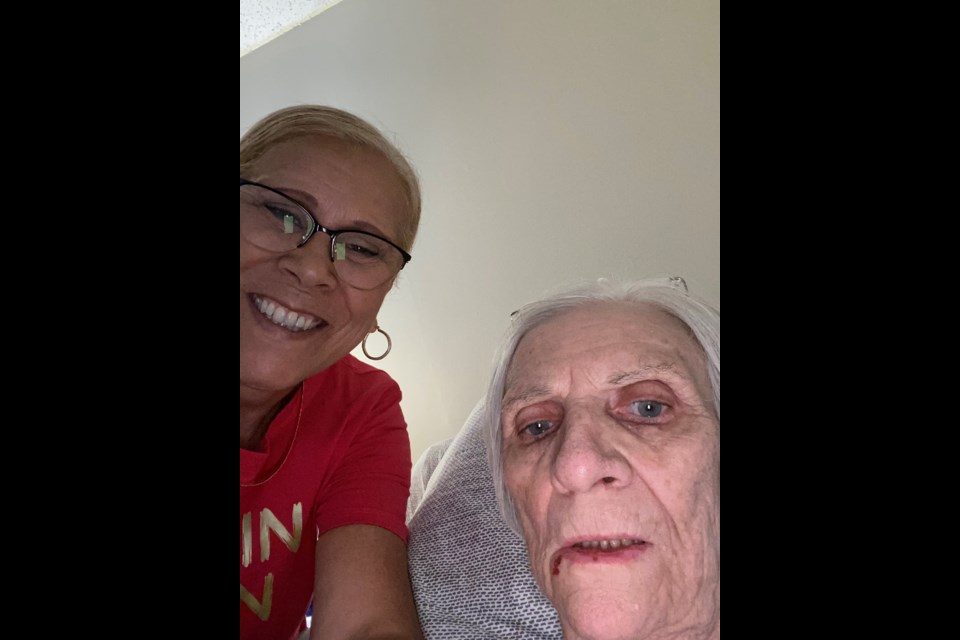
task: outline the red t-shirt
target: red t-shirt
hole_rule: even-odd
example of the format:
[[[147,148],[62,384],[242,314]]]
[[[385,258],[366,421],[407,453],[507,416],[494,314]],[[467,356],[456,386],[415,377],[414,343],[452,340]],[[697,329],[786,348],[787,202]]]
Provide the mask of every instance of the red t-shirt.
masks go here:
[[[303,621],[313,592],[316,539],[331,529],[349,524],[368,524],[383,527],[406,541],[405,511],[409,490],[411,462],[409,440],[399,402],[402,397],[398,386],[387,374],[348,355],[327,369],[309,378],[271,423],[259,453],[240,449],[240,640],[266,639],[280,640],[294,636]]]

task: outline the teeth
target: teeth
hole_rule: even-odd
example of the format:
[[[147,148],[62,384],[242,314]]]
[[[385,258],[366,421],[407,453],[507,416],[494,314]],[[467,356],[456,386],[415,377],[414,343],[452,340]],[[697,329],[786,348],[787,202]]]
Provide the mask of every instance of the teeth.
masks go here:
[[[578,542],[572,546],[587,549],[598,549],[603,551],[616,550],[633,545],[644,544],[645,541],[640,539],[615,539],[611,540],[598,540]]]
[[[316,327],[322,322],[318,319],[289,310],[273,301],[267,300],[258,296],[254,296],[254,300],[257,307],[262,313],[274,323],[287,329],[293,332],[307,331]]]

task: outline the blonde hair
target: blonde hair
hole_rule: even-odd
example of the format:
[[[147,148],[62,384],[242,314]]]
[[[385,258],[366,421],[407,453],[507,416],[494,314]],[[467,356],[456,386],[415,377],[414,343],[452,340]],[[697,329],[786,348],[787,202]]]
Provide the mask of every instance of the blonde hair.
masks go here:
[[[412,248],[419,225],[421,209],[421,196],[418,178],[412,166],[400,150],[370,123],[348,112],[331,107],[318,105],[298,105],[273,112],[254,124],[240,140],[240,177],[249,177],[256,162],[273,146],[297,138],[313,136],[326,136],[353,143],[377,151],[391,163],[403,185],[406,197],[405,208],[408,215],[401,221],[397,243],[409,252]]]

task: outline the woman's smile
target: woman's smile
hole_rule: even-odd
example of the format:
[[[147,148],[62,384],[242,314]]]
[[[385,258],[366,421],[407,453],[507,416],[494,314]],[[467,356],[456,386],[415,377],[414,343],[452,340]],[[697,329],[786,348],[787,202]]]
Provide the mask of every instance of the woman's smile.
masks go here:
[[[264,296],[253,294],[252,297],[257,310],[274,324],[295,333],[311,330],[326,324],[322,319],[316,318],[308,314],[292,310],[285,307],[278,302]]]

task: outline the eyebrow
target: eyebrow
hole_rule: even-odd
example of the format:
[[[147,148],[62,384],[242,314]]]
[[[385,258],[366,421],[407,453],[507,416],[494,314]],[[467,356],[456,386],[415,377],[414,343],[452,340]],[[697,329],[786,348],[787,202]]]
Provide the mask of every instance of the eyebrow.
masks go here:
[[[607,379],[607,384],[620,385],[628,384],[637,380],[645,378],[652,373],[671,373],[679,376],[685,379],[689,377],[685,373],[679,370],[675,363],[667,362],[657,364],[642,365],[638,368],[630,371],[623,371],[615,373]]]
[[[611,375],[606,382],[611,385],[622,386],[647,378],[652,374],[671,374],[684,380],[690,380],[689,376],[672,362],[665,362],[654,364],[642,365],[635,369],[628,371],[618,371]],[[519,404],[551,395],[552,391],[545,386],[537,385],[524,386],[518,385],[517,391],[508,387],[502,402],[502,410],[506,411]]]
[[[501,409],[506,410],[518,404],[525,403],[533,399],[544,397],[550,395],[550,390],[542,386],[531,386],[527,387],[522,387],[517,391],[508,389],[504,396]]]

